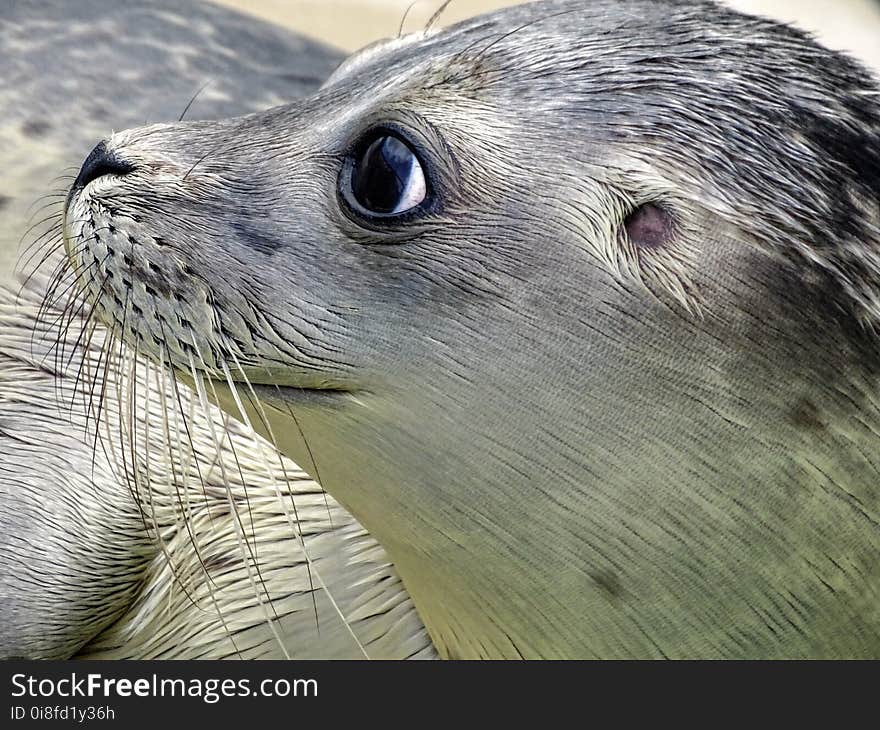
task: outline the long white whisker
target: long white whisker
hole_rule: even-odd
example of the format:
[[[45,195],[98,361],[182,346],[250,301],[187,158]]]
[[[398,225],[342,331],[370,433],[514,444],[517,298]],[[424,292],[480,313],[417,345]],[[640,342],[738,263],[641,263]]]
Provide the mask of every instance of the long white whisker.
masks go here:
[[[295,501],[291,489],[291,504],[293,508],[293,515],[287,510],[286,503],[277,484],[277,480],[273,480],[277,497],[284,510],[286,519],[298,540],[308,567],[324,591],[334,610],[341,620],[362,654],[366,659],[370,657],[338,603],[333,596],[309,554],[301,528]],[[250,392],[253,402],[273,446],[277,449],[277,442],[266,414],[249,380],[234,353],[230,353],[243,381]],[[256,433],[238,394],[228,367],[224,361],[223,370],[242,420],[252,433]],[[289,481],[280,451],[278,452],[282,470],[285,480]]]
[[[265,615],[268,624],[279,645],[285,653],[286,658],[290,658],[278,631],[276,622],[272,617],[261,595],[257,581],[253,573],[256,558],[248,541],[231,491],[230,480],[224,461],[221,456],[218,461],[222,479],[226,490],[230,514],[234,516],[233,523],[244,564],[256,598]],[[197,395],[207,422],[215,448],[219,455],[222,450],[222,445],[218,437],[209,402],[206,394],[202,377],[196,368],[190,352],[189,357],[189,364]]]

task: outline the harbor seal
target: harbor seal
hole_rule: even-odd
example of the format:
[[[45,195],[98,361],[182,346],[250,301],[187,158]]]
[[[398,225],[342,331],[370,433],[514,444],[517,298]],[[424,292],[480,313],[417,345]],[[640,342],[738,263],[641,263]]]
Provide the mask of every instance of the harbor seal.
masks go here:
[[[71,299],[72,278],[50,287],[46,275],[55,269],[63,188],[75,177],[56,178],[106,133],[152,119],[211,118],[266,108],[315,90],[344,58],[339,51],[209,4],[189,3],[184,17],[176,3],[158,0],[131,5],[104,0],[42,2],[5,4],[0,14],[0,103],[7,112],[0,127],[0,153],[5,183],[0,204],[0,657],[57,658],[361,658],[433,657],[434,650],[387,556],[362,527],[297,467],[243,427],[212,408],[202,409],[195,393],[171,381],[133,352],[112,341],[112,335]],[[11,277],[11,261],[20,238],[25,242],[19,279]],[[134,446],[138,457],[130,462],[122,449]]]
[[[701,2],[558,0],[512,8],[440,31],[393,40],[339,72],[320,91],[290,105],[236,119],[149,126],[115,134],[94,149],[70,192],[65,225],[68,256],[97,312],[126,342],[205,390],[233,417],[248,418],[353,513],[388,551],[442,657],[880,657],[880,491],[878,484],[877,350],[880,136],[877,81],[854,61],[821,47],[796,29]]]
[[[72,323],[58,311],[41,312],[42,287],[32,286],[19,293],[0,288],[0,522],[1,526],[0,649],[5,657],[62,658],[360,658],[432,657],[434,653],[422,626],[386,555],[365,530],[289,460],[280,459],[270,445],[212,408],[202,408],[195,394],[123,349],[110,349],[103,327],[81,338],[87,315]],[[123,451],[138,453],[133,463]]]

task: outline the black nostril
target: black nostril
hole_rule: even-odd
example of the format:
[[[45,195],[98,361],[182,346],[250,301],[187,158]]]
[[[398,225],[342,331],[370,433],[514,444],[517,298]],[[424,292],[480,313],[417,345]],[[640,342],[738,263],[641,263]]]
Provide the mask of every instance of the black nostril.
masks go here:
[[[74,188],[82,188],[94,180],[105,175],[126,175],[134,170],[134,166],[122,160],[112,151],[108,150],[106,143],[101,141],[90,153],[83,164],[74,183]]]

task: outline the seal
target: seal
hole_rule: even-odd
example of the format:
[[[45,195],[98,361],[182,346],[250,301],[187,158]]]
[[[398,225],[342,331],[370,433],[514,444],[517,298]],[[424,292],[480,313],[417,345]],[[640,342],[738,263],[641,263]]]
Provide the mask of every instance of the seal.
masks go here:
[[[877,81],[853,60],[821,47],[797,30],[704,2],[561,0],[526,5],[384,45],[305,99],[269,111],[227,120],[150,126],[114,134],[90,154],[70,192],[65,221],[67,255],[97,313],[134,348],[169,366],[236,418],[247,418],[331,492],[385,546],[442,657],[880,657],[880,515],[877,362],[880,124]]]
[[[68,187],[89,148],[110,130],[143,124],[148,120],[175,120],[185,111],[189,118],[219,118],[269,108],[312,91],[323,83],[345,56],[339,51],[242,14],[196,0],[184,14],[179,4],[166,0],[148,0],[121,7],[110,0],[80,0],[75,7],[60,0],[43,0],[39,3],[4,3],[0,11],[0,46],[3,73],[0,82],[0,103],[5,112],[0,131],[0,159],[4,164],[4,187],[0,201],[0,269],[5,274],[13,269],[21,236],[34,221],[32,204],[41,196]],[[62,186],[57,177],[65,171],[73,173]]]
[[[21,277],[0,286],[0,657],[59,658],[136,658],[431,657],[435,652],[386,554],[353,518],[269,444],[212,407],[202,408],[197,394],[171,380],[117,340],[68,294],[76,291],[71,278],[45,276],[54,269],[64,192],[52,193],[31,205],[39,192],[59,186],[53,178],[110,127],[123,128],[151,118],[214,117],[262,109],[316,89],[342,59],[337,51],[212,5],[193,2],[184,18],[173,3],[157,0],[132,7],[106,0],[71,3],[13,4],[0,10],[0,95],[9,111],[0,127],[0,155],[8,185],[0,201],[0,263],[10,258],[24,232]]]
[[[16,295],[0,289],[0,521],[3,528],[0,647],[4,655],[37,658],[337,658],[434,656],[425,631],[384,552],[354,519],[331,500],[304,473],[244,427],[199,403],[197,395],[124,349],[112,350],[109,335],[100,327],[82,339],[87,314],[70,323],[62,311],[41,311],[44,286],[31,286]]]

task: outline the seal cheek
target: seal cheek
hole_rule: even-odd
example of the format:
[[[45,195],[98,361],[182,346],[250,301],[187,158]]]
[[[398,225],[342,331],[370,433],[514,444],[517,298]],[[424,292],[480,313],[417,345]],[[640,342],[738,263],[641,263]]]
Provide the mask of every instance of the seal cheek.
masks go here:
[[[635,247],[645,249],[659,249],[671,241],[674,231],[674,223],[672,217],[668,211],[656,204],[649,203],[640,206],[628,215],[624,222],[624,226],[627,236]]]

